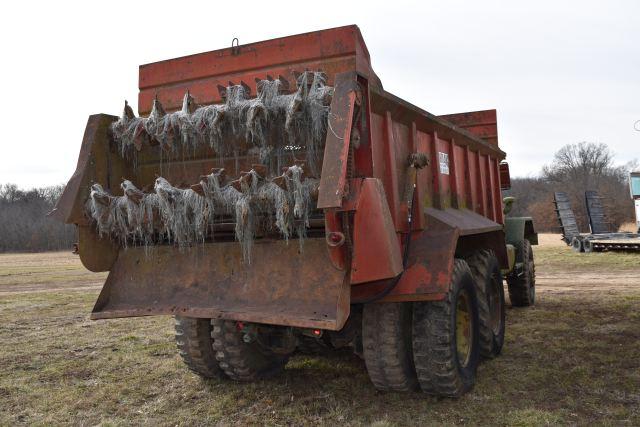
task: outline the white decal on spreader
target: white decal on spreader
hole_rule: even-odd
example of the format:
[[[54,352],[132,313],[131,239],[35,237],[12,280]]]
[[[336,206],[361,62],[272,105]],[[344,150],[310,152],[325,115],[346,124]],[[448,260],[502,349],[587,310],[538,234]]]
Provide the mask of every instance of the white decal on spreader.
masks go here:
[[[440,173],[444,175],[449,175],[449,158],[448,153],[440,152],[439,153],[439,163]]]

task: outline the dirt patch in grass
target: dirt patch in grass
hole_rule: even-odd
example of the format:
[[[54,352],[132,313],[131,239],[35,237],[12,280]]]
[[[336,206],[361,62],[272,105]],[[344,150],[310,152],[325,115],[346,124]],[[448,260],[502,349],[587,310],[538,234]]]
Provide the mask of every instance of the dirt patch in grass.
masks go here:
[[[157,424],[161,425],[228,424],[314,424],[435,425],[450,424],[517,425],[568,424],[640,424],[640,287],[637,280],[638,269],[628,260],[606,258],[619,270],[614,271],[607,261],[583,262],[567,247],[542,246],[534,249],[538,260],[538,301],[532,309],[508,309],[506,342],[503,355],[480,365],[476,388],[458,400],[432,398],[418,393],[401,394],[377,392],[370,384],[363,361],[346,352],[323,357],[294,356],[281,377],[246,385],[220,380],[203,381],[185,369],[174,348],[172,320],[166,317],[89,321],[88,315],[99,291],[92,288],[76,291],[39,292],[0,294],[0,421],[0,425],[27,424]],[[590,275],[589,283],[579,276],[566,280],[567,270]],[[62,281],[50,285],[60,289]],[[16,289],[29,283],[15,284]]]

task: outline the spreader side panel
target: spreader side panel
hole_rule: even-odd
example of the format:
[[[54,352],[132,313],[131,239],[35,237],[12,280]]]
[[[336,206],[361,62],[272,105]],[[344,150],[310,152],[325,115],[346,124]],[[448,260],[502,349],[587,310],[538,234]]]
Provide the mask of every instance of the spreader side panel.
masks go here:
[[[290,326],[339,330],[348,317],[350,288],[344,272],[333,267],[329,259],[324,239],[310,239],[305,240],[302,250],[297,241],[267,241],[254,243],[250,265],[244,261],[241,247],[235,242],[209,244],[181,250],[171,246],[154,247],[149,254],[141,247],[122,250],[109,275],[91,315],[91,319],[161,315],[178,315],[206,318],[219,318]]]

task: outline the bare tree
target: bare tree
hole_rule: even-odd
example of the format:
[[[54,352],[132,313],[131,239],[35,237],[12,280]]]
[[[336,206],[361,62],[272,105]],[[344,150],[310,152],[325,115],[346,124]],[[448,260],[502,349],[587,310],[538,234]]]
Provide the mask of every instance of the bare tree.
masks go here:
[[[0,252],[15,251],[40,251],[66,249],[70,248],[75,239],[75,231],[74,226],[66,225],[48,218],[46,214],[53,209],[64,188],[62,185],[47,187],[25,191],[12,184],[0,185]]]
[[[621,166],[614,165],[614,155],[605,144],[583,142],[578,144],[571,144],[561,147],[555,154],[551,164],[543,167],[540,177],[512,178],[512,187],[505,195],[515,196],[517,200],[509,216],[533,216],[538,231],[559,231],[552,201],[554,191],[563,191],[569,194],[580,230],[587,232],[589,228],[584,197],[585,190],[595,190],[605,198],[604,202],[613,231],[620,225],[633,219],[633,206],[629,196],[628,183],[628,172],[638,167],[637,162],[631,161]]]

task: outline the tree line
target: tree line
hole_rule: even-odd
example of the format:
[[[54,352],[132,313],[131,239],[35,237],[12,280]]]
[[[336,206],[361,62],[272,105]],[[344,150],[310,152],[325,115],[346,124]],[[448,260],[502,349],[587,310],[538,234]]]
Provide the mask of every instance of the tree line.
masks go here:
[[[61,223],[46,216],[54,207],[64,188],[64,184],[28,190],[21,190],[14,184],[0,184],[0,252],[33,252],[70,249],[76,240],[75,226]]]
[[[556,152],[551,163],[543,167],[538,177],[516,178],[511,179],[512,188],[503,194],[513,196],[517,199],[509,216],[532,216],[538,231],[549,232],[560,232],[553,202],[554,192],[562,191],[568,194],[581,232],[589,232],[589,226],[585,200],[585,190],[596,190],[601,197],[612,231],[617,231],[622,224],[633,222],[635,214],[629,188],[628,173],[638,168],[638,162],[633,160],[623,165],[615,165],[613,153],[606,144],[584,142],[566,145]]]

